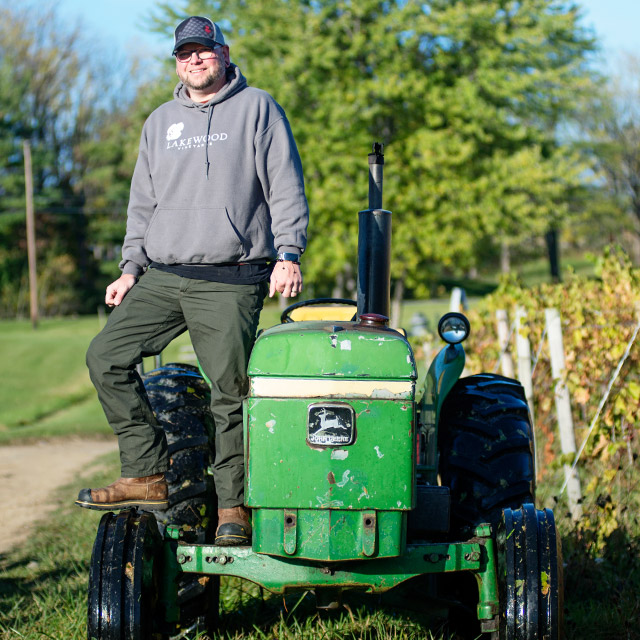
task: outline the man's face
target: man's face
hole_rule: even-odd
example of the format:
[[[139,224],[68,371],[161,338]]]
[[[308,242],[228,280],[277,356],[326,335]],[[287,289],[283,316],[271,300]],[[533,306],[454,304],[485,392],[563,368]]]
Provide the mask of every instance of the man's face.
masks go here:
[[[227,45],[214,48],[212,58],[203,60],[197,55],[193,53],[188,61],[182,62],[176,59],[176,67],[177,75],[187,88],[191,90],[202,91],[210,90],[217,91],[225,84],[226,67],[229,63],[229,50]],[[187,43],[180,47],[179,52],[196,52],[210,48],[197,43]]]

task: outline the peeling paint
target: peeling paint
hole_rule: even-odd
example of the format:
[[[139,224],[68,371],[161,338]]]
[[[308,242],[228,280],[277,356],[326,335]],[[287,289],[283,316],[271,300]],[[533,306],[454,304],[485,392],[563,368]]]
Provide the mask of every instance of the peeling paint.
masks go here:
[[[351,349],[351,340],[344,340],[340,342],[340,346],[341,350],[346,351],[350,351]]]
[[[324,496],[316,496],[317,501],[320,506],[324,508],[336,508],[343,507],[344,503],[343,501],[331,499],[331,497],[326,495]]]
[[[374,448],[375,452],[376,451],[378,458],[382,459],[384,456],[383,452],[382,454],[378,445],[377,444]]]
[[[332,348],[336,348],[337,346],[337,336],[335,335],[331,335],[330,338],[331,342],[331,346]]]
[[[404,399],[413,397],[415,382],[408,380],[404,381],[367,379],[363,380],[333,379],[298,379],[286,378],[254,377],[251,382],[251,395],[255,397],[283,398],[302,397],[364,397],[394,399]]]
[[[345,470],[342,476],[342,480],[336,484],[338,485],[336,486],[343,487],[346,485],[350,478],[349,479],[350,470]]]
[[[269,432],[273,434],[275,432],[274,428],[276,424],[276,420],[274,419],[273,419],[266,422],[265,425],[269,431]]]
[[[331,451],[331,459],[340,460],[345,460],[348,456],[349,452],[346,450],[338,449],[336,449]]]
[[[362,334],[357,336],[359,340],[363,340],[375,342],[387,342],[395,340],[397,338],[388,338],[384,336],[376,335],[366,335]]]

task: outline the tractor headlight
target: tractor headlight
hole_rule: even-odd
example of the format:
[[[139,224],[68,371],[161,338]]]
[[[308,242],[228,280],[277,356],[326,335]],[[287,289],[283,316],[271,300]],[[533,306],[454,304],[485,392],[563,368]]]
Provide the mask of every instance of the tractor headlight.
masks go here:
[[[438,333],[443,340],[449,344],[456,344],[460,343],[466,339],[470,332],[470,324],[468,320],[463,314],[456,312],[451,312],[442,316],[438,325]]]

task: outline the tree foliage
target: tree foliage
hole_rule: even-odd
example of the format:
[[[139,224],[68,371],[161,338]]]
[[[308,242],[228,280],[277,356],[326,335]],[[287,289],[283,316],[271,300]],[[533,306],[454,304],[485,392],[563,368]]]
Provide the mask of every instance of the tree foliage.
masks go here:
[[[595,43],[580,27],[578,11],[572,3],[549,0],[433,0],[427,3],[341,0],[302,1],[268,0],[218,2],[190,0],[177,9],[163,5],[155,26],[167,33],[187,14],[209,15],[223,26],[233,56],[251,83],[267,90],[285,107],[301,151],[312,214],[306,268],[312,282],[332,281],[355,257],[357,210],[366,208],[367,168],[365,157],[374,140],[386,145],[385,207],[394,211],[393,276],[423,294],[436,268],[464,269],[475,265],[478,247],[499,236],[515,243],[565,218],[573,190],[579,185],[586,166],[576,153],[557,142],[556,126],[573,115],[578,98],[594,86],[586,58]]]
[[[305,262],[307,281],[318,295],[329,294],[336,281],[349,281],[355,269],[358,210],[367,206],[367,155],[374,141],[384,142],[386,158],[384,207],[394,211],[392,277],[418,295],[425,295],[441,272],[459,273],[477,265],[497,243],[517,244],[571,218],[574,193],[581,187],[588,164],[569,145],[558,142],[558,126],[573,119],[577,102],[595,86],[587,58],[595,43],[580,27],[579,15],[573,3],[557,0],[434,0],[424,3],[415,1],[350,0],[231,0],[223,5],[212,0],[187,0],[181,3],[159,3],[149,25],[170,37],[177,23],[188,14],[209,15],[222,25],[234,59],[252,84],[268,90],[285,107],[301,152],[311,211],[310,239]],[[112,278],[124,227],[129,188],[142,122],[155,107],[169,98],[176,79],[168,54],[166,72],[139,86],[134,100],[104,100],[112,84],[94,56],[90,67],[78,63],[81,34],[61,27],[52,12],[40,14],[33,29],[33,14],[0,2],[2,25],[0,29],[0,237],[0,276],[5,308],[16,310],[16,301],[27,292],[21,218],[24,200],[21,143],[27,137],[33,145],[39,225],[49,218],[54,231],[41,236],[41,255],[67,255],[72,276],[68,289],[81,290],[82,261],[91,266],[94,256]],[[65,309],[81,308],[77,301]],[[95,275],[85,272],[95,286]]]
[[[640,274],[620,248],[608,248],[597,264],[597,279],[573,276],[565,284],[545,285],[531,289],[523,288],[506,279],[499,290],[485,299],[477,312],[470,314],[473,330],[469,348],[472,353],[469,364],[471,371],[492,370],[500,355],[495,331],[495,311],[502,308],[513,314],[518,305],[527,311],[527,322],[523,331],[530,341],[532,352],[539,355],[534,374],[535,419],[542,438],[540,445],[543,474],[560,460],[557,448],[554,392],[545,327],[545,308],[555,308],[561,313],[566,367],[566,381],[571,396],[574,421],[579,440],[585,436],[615,370],[633,336],[639,320],[640,304]],[[636,340],[613,387],[612,392],[585,450],[586,465],[592,459],[604,461],[621,451],[627,456],[627,444],[638,444],[637,413],[640,400],[640,347]]]
[[[81,310],[93,291],[91,258],[87,250],[86,222],[83,213],[84,198],[78,186],[84,168],[73,153],[78,143],[89,137],[105,106],[101,96],[106,93],[100,86],[102,64],[99,59],[83,65],[82,54],[87,46],[78,29],[70,29],[63,25],[53,10],[35,12],[28,6],[17,8],[5,2],[0,5],[0,304],[2,316],[23,312],[28,298],[26,268],[25,211],[25,190],[23,142],[28,140],[32,150],[40,306],[44,313],[66,313]]]
[[[629,54],[624,60],[620,73],[610,78],[595,100],[590,102],[583,122],[587,140],[587,147],[595,159],[599,175],[603,182],[600,197],[600,206],[606,209],[611,230],[625,237],[637,264],[640,263],[640,58]]]
[[[569,392],[577,446],[586,443],[577,466],[582,483],[582,520],[571,525],[570,533],[563,541],[566,591],[576,598],[567,608],[566,637],[589,637],[593,632],[594,616],[584,616],[585,608],[605,600],[611,592],[616,594],[614,610],[628,614],[607,618],[608,627],[602,630],[603,637],[622,637],[629,632],[626,625],[636,607],[640,558],[637,542],[639,521],[638,480],[637,460],[640,453],[638,410],[640,403],[640,335],[635,334],[640,317],[640,271],[634,268],[623,251],[610,248],[599,261],[597,279],[572,276],[566,283],[525,289],[512,282],[505,282],[500,290],[485,299],[479,309],[469,314],[472,330],[467,349],[469,372],[492,370],[500,356],[495,327],[495,310],[504,308],[511,314],[518,305],[526,309],[527,321],[522,331],[528,338],[536,361],[533,380],[539,487],[538,497],[546,496],[545,504],[553,507],[559,520],[566,509],[566,495],[559,495],[563,480],[562,464],[574,462],[561,454],[554,399],[554,390],[545,329],[545,307],[557,308],[561,315],[566,369],[564,374]],[[614,374],[621,361],[623,366],[614,382]],[[602,405],[608,387],[612,382],[611,393]],[[629,346],[628,357],[622,361]]]

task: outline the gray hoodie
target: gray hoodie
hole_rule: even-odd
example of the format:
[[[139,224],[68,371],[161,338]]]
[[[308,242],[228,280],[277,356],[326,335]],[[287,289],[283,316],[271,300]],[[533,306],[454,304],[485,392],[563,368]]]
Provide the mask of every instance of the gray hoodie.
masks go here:
[[[143,127],[138,158],[132,180],[126,232],[120,266],[124,273],[140,275],[151,261],[167,264],[211,264],[264,261],[283,251],[301,253],[305,250],[308,215],[300,158],[284,111],[266,92],[249,86],[237,66],[231,65],[228,71],[228,83],[206,104],[193,103],[181,81],[176,87],[173,100],[162,105],[151,114]]]

